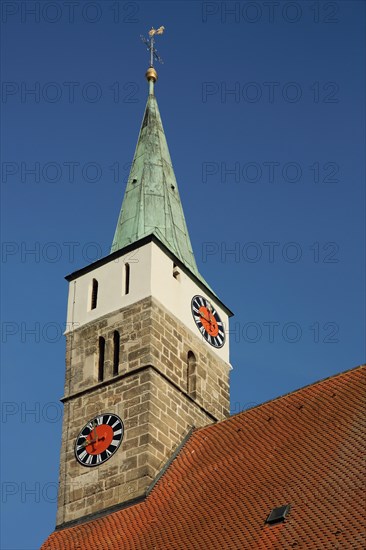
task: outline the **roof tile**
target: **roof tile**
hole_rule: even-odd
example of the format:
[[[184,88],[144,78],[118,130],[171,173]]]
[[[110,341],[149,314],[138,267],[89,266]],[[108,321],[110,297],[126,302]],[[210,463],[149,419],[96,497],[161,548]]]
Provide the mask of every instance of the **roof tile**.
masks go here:
[[[365,453],[365,413],[366,391],[365,366],[361,366],[276,399],[194,432],[177,457],[143,502],[82,524],[54,532],[42,546],[42,550],[82,550],[92,547],[100,549],[122,548],[126,550],[151,549],[167,550],[192,549],[279,549],[304,548],[309,549],[362,548],[366,546],[365,529],[365,470],[363,464]],[[265,520],[272,509],[290,503],[291,509],[284,522],[273,525],[266,524]]]

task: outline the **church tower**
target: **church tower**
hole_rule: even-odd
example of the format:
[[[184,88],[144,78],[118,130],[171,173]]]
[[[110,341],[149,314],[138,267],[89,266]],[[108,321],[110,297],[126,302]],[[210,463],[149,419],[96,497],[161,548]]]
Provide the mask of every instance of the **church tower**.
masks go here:
[[[229,417],[229,349],[228,318],[232,314],[216,295],[199,273],[193,253],[154,90],[157,79],[156,70],[151,66],[146,73],[149,87],[148,98],[110,255],[66,277],[69,284],[66,342],[66,373],[62,440],[57,521],[58,528],[113,510],[144,497],[150,485],[193,427],[201,427]]]

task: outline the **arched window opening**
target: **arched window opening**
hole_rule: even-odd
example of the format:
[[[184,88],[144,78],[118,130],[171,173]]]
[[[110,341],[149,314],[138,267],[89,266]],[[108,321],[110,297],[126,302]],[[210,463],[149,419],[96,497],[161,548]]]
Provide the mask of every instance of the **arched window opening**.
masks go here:
[[[113,376],[114,376],[118,375],[119,365],[120,342],[120,335],[118,331],[114,331],[113,336]]]
[[[130,286],[130,264],[128,263],[127,262],[124,266],[124,295],[125,295],[129,294]]]
[[[196,359],[195,354],[191,351],[189,351],[187,357],[187,391],[190,396],[194,398],[196,397]]]
[[[95,279],[93,279],[92,282],[91,301],[91,310],[95,309],[97,307],[98,291],[98,281]]]
[[[99,337],[98,345],[99,349],[98,368],[98,381],[100,382],[104,380],[104,372],[105,352],[105,340],[103,337]]]

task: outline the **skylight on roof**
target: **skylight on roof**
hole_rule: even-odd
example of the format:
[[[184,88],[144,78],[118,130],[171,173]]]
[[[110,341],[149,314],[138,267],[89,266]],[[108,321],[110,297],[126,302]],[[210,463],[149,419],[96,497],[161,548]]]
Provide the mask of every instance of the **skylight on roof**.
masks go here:
[[[282,521],[284,521],[287,515],[290,510],[290,504],[289,504],[282,506],[272,509],[266,520],[266,523],[273,524]]]

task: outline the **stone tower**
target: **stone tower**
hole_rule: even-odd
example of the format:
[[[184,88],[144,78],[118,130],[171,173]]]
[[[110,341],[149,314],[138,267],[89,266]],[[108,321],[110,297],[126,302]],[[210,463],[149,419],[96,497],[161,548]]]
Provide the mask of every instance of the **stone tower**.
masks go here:
[[[192,250],[169,152],[154,91],[157,75],[151,67],[146,74],[149,85],[149,95],[111,251],[108,256],[68,276],[69,288],[66,341],[66,374],[59,488],[57,526],[62,527],[117,508],[144,497],[147,489],[191,429],[225,419],[229,414],[229,354],[228,319],[231,313],[215,294],[199,273]]]

